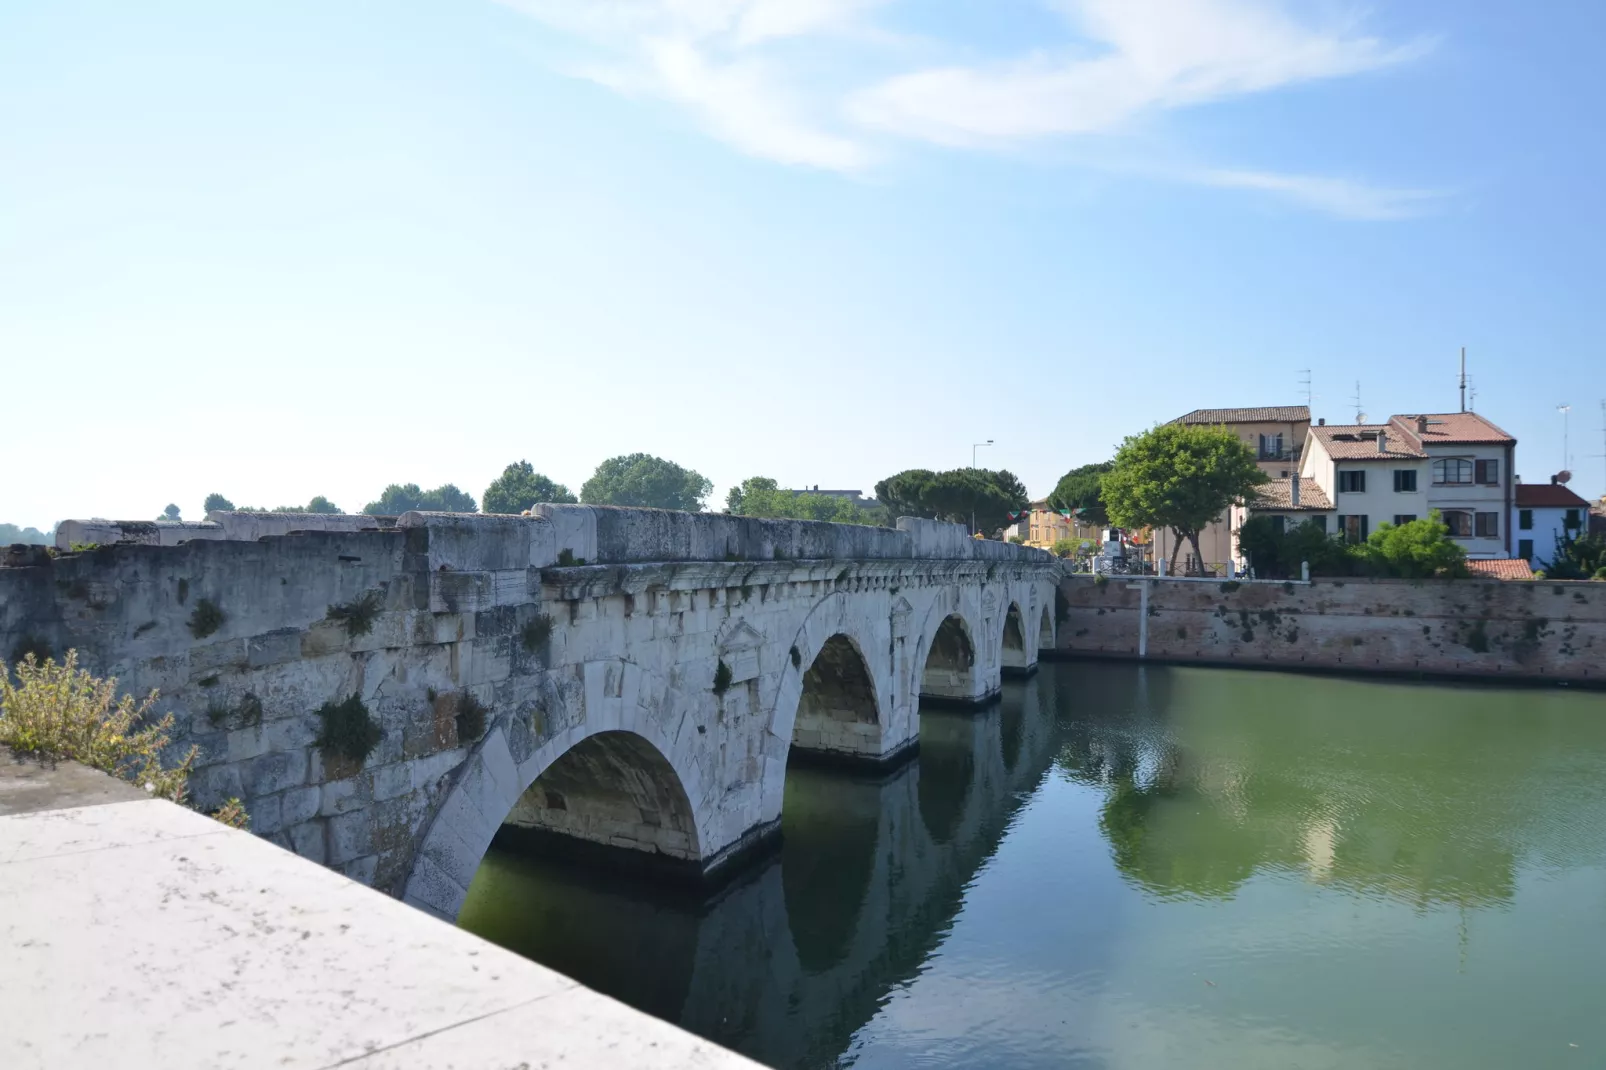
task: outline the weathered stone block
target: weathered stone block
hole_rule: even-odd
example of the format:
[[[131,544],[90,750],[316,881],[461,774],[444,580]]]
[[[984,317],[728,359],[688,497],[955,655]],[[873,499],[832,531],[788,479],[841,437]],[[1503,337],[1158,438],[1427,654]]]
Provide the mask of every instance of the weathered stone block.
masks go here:
[[[349,638],[345,626],[338,622],[323,620],[315,623],[301,635],[301,657],[305,659],[322,657],[348,649]]]
[[[230,762],[238,762],[253,759],[267,752],[268,748],[267,732],[261,725],[228,732],[227,756]]]
[[[327,818],[326,826],[327,864],[337,866],[374,852],[372,816],[365,811],[357,811]]]
[[[287,830],[291,849],[298,855],[320,864],[324,864],[327,858],[325,828],[323,820],[312,820],[291,827]]]
[[[296,628],[285,628],[248,638],[246,642],[248,667],[256,669],[298,660],[302,657],[302,632]]]
[[[250,821],[249,829],[259,835],[266,835],[280,831],[284,824],[282,816],[282,797],[278,795],[258,796],[246,805]]]
[[[373,798],[377,801],[388,800],[412,790],[412,775],[410,763],[397,763],[372,770],[373,786]]]
[[[309,785],[286,790],[281,797],[282,801],[283,820],[286,825],[294,825],[309,820],[317,815],[320,806],[321,788],[315,785]]]
[[[195,681],[247,667],[246,643],[238,638],[192,647],[189,654],[190,680]]]
[[[264,754],[242,764],[242,784],[248,797],[252,798],[273,793],[304,784],[308,774],[308,759],[306,750],[293,750]]]
[[[365,885],[372,885],[379,861],[377,855],[369,855],[361,858],[354,859],[339,866],[340,871],[349,878]]]
[[[327,782],[321,786],[319,813],[324,816],[344,814],[365,808],[372,800],[371,780],[366,774],[355,777]]]

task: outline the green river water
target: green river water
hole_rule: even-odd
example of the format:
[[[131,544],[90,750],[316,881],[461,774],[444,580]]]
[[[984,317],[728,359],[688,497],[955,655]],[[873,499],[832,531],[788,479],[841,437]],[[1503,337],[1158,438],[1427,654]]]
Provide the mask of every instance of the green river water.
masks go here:
[[[1430,686],[1220,670],[1082,663],[1048,666],[985,714],[922,713],[920,758],[880,781],[796,767],[788,773],[781,851],[713,898],[699,903],[494,850],[481,867],[460,920],[466,928],[698,1034],[778,1068],[1267,1068],[1606,1068],[1606,695],[1562,691]]]

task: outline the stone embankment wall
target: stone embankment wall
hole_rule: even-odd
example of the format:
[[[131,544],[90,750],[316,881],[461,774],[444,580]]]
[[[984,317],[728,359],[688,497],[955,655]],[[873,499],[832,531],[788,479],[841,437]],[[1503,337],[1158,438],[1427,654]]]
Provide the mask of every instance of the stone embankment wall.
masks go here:
[[[998,629],[1010,605],[1039,610],[1051,599],[1055,564],[1040,550],[967,539],[959,527],[905,519],[897,530],[577,506],[542,506],[533,518],[410,513],[396,519],[213,513],[204,529],[98,522],[75,526],[73,543],[116,538],[91,550],[51,555],[39,546],[0,550],[0,659],[78,649],[82,667],[119,680],[119,692],[162,692],[157,710],[175,715],[175,749],[198,747],[193,797],[205,809],[237,796],[246,802],[254,832],[357,879],[400,895],[428,848],[424,843],[439,814],[465,812],[494,829],[550,756],[604,729],[651,733],[689,798],[659,798],[661,784],[594,799],[592,835],[601,840],[614,811],[636,809],[643,847],[673,854],[687,831],[699,832],[704,857],[737,841],[758,809],[758,780],[775,762],[765,756],[768,709],[798,698],[784,689],[814,633],[865,623],[867,657],[886,659],[900,627],[911,628],[909,661],[926,615],[963,609],[982,628]],[[359,700],[379,730],[377,744],[361,763],[327,758],[318,742],[325,706]],[[623,749],[602,747],[575,773],[618,765],[621,784],[641,769]],[[460,883],[427,904],[449,916],[464,884]],[[729,666],[729,694],[709,691],[720,663]],[[470,845],[459,860],[471,874],[479,859]],[[632,657],[665,666],[649,674]],[[183,529],[206,534],[176,542]]]
[[[1405,580],[1323,579],[1310,584],[1215,581],[1110,579],[1101,585],[1088,577],[1066,577],[1059,585],[1057,649],[1064,654],[1136,657],[1145,618],[1148,658],[1202,663],[1363,672],[1404,673],[1560,681],[1606,687],[1606,583],[1500,582],[1469,580]],[[1148,588],[1147,615],[1142,611],[1144,586]]]

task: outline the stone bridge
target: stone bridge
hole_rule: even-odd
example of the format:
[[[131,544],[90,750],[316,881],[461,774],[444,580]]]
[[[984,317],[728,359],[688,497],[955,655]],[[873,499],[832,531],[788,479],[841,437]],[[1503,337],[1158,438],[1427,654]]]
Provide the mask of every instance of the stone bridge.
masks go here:
[[[539,506],[527,517],[411,513],[392,519],[215,513],[181,540],[163,526],[70,522],[60,531],[66,546],[100,541],[95,549],[52,556],[13,548],[0,568],[0,651],[80,652],[82,664],[137,694],[155,687],[176,719],[178,745],[200,749],[192,791],[203,808],[241,797],[259,834],[449,920],[455,917],[486,848],[499,830],[619,860],[638,860],[706,880],[778,833],[787,761],[795,754],[876,766],[914,754],[922,704],[987,705],[1006,674],[1028,674],[1053,641],[1056,562],[1043,551],[967,538],[963,527],[905,518],[894,529],[578,506]],[[322,739],[341,711],[370,720],[376,740],[360,760],[340,755]]]

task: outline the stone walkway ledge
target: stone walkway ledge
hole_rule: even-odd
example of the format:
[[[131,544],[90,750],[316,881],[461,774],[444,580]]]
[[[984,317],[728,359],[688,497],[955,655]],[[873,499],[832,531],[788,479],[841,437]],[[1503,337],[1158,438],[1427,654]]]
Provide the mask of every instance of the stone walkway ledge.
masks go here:
[[[750,1069],[756,1065],[265,841],[72,764],[48,768],[0,759],[0,1066],[10,1070],[185,1070],[354,1068],[360,1070],[599,1068]]]

